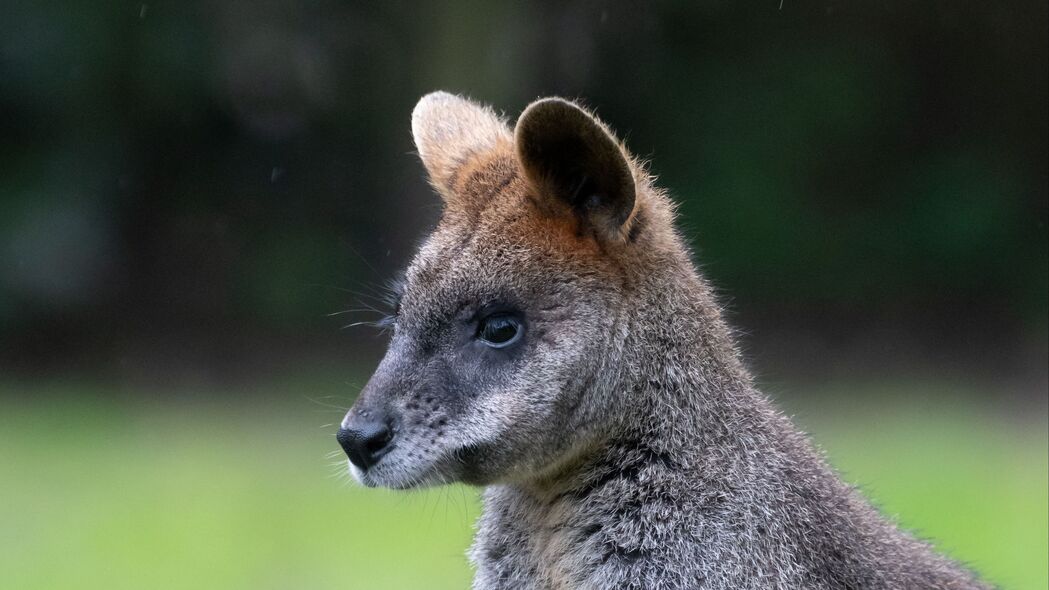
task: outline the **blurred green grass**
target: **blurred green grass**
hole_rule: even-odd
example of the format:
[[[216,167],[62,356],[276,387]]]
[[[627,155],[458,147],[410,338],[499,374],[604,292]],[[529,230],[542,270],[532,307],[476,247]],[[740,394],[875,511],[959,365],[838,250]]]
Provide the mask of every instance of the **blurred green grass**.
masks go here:
[[[454,588],[468,588],[471,572],[464,556],[478,511],[478,491],[460,486],[405,493],[362,489],[347,481],[331,435],[342,411],[293,393],[282,399],[266,394],[210,399],[205,396],[130,399],[88,387],[27,388],[0,385],[0,483],[0,587],[29,590],[65,587],[120,589]],[[842,383],[835,403],[796,400],[784,403],[839,467],[888,513],[1005,588],[1036,589],[1049,585],[1049,443],[1044,416],[1018,418],[968,404],[940,403],[903,386],[865,396],[863,405],[850,403],[859,388]]]

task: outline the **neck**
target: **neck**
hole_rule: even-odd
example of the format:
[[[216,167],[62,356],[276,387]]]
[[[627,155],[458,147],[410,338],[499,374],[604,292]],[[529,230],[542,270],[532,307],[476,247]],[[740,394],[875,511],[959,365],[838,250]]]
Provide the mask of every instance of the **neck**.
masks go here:
[[[751,378],[742,364],[731,335],[720,316],[708,286],[694,272],[668,272],[650,279],[652,285],[642,285],[637,292],[651,294],[630,305],[636,311],[618,348],[622,352],[618,364],[622,373],[613,388],[605,394],[611,403],[601,411],[607,424],[582,441],[562,460],[529,482],[520,482],[522,489],[541,496],[555,496],[568,490],[585,488],[604,478],[630,472],[632,463],[657,463],[670,468],[692,467],[713,443],[720,447],[733,446],[733,429],[743,424],[755,424],[755,417],[766,414],[769,403],[753,390]]]

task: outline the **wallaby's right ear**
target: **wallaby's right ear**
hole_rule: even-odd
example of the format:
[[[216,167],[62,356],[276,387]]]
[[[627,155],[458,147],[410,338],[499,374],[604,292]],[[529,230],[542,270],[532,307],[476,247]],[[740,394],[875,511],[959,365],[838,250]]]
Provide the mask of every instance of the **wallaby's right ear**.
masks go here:
[[[508,144],[513,141],[510,129],[491,109],[464,98],[440,90],[426,95],[420,99],[412,114],[412,132],[416,147],[433,184],[447,200],[454,195],[453,183],[459,170],[472,156],[491,150],[501,142]]]

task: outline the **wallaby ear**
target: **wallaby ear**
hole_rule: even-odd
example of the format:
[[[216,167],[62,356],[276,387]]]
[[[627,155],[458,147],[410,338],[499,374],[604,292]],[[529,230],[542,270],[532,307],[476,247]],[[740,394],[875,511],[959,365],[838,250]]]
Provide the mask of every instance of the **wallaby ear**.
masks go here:
[[[601,237],[611,240],[621,239],[625,234],[635,206],[636,185],[626,154],[606,127],[590,114],[572,102],[557,98],[546,98],[530,104],[518,119],[514,133],[516,152],[526,178],[540,199],[563,211],[566,207]]]
[[[412,113],[412,132],[416,147],[433,184],[448,199],[454,192],[451,182],[455,179],[456,173],[471,156],[492,149],[501,141],[509,144],[511,137],[509,127],[490,109],[465,98],[440,91],[424,95],[417,104]]]

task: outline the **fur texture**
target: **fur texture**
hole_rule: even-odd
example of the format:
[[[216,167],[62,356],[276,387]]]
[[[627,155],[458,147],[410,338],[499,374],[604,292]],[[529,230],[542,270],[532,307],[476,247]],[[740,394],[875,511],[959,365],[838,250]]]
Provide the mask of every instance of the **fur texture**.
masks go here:
[[[513,131],[489,109],[444,92],[424,96],[413,113],[411,129],[432,182],[445,200],[445,215],[407,270],[389,351],[343,423],[383,415],[395,433],[381,461],[355,476],[366,485],[399,488],[459,481],[485,486],[484,509],[470,556],[477,569],[474,589],[633,588],[684,589],[985,589],[974,576],[883,518],[854,490],[840,480],[812,444],[755,389],[708,284],[701,278],[673,224],[673,205],[601,122],[573,103],[547,98],[528,107]],[[479,340],[478,328],[493,311],[508,310],[522,318],[524,335],[514,346],[496,350]]]

